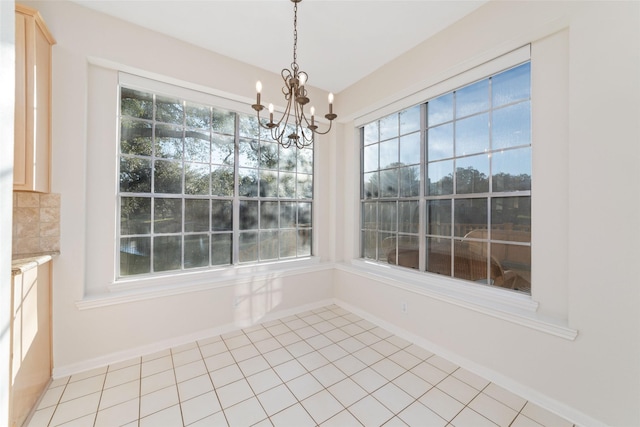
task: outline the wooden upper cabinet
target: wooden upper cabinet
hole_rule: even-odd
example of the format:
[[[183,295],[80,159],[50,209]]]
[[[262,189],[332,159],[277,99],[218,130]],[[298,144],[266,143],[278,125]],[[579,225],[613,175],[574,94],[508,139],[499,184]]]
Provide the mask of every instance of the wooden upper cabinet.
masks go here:
[[[16,3],[16,41],[15,135],[14,158],[14,190],[44,192],[50,192],[51,156],[51,142],[50,138],[51,120],[51,47],[55,42],[38,11]]]

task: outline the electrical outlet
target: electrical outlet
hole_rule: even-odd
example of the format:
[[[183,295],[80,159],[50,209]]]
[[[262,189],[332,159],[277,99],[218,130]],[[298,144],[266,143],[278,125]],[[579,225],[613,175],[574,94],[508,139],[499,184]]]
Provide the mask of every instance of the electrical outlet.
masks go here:
[[[402,313],[408,314],[408,303],[406,302],[402,302],[401,305],[401,309]]]

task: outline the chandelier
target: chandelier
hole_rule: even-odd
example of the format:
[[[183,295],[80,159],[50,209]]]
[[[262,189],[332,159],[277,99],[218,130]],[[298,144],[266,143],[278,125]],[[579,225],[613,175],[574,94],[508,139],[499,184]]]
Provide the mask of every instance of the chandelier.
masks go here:
[[[257,97],[256,103],[251,106],[257,113],[258,122],[261,127],[269,130],[272,138],[285,148],[293,146],[300,148],[308,146],[312,143],[315,134],[325,135],[331,130],[332,121],[338,117],[333,112],[333,94],[329,93],[328,97],[329,107],[329,113],[324,116],[329,122],[329,127],[324,131],[319,131],[315,121],[315,109],[312,105],[309,110],[310,120],[304,112],[305,107],[310,101],[307,95],[307,91],[304,87],[308,79],[307,73],[300,70],[297,61],[297,5],[303,0],[291,0],[294,4],[293,61],[290,69],[282,69],[281,74],[285,85],[282,89],[287,105],[283,114],[279,121],[274,122],[274,108],[272,103],[268,105],[269,116],[269,122],[263,123],[260,117],[260,112],[265,108],[261,103],[261,95],[262,85],[259,80],[256,85]]]

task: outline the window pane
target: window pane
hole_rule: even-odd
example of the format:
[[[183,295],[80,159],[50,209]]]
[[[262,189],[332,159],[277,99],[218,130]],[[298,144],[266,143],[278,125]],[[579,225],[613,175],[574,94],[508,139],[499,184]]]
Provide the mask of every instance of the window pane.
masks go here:
[[[253,262],[258,260],[258,232],[244,232],[239,234],[239,262],[243,263],[248,262]]]
[[[277,184],[277,172],[273,171],[260,171],[260,197],[277,197],[277,193],[278,189]]]
[[[313,151],[309,149],[299,149],[297,157],[297,169],[298,173],[302,173],[311,174],[313,173]]]
[[[212,110],[212,128],[214,132],[228,134],[230,135],[235,134],[235,122],[236,114],[229,111],[225,111],[214,108]]]
[[[156,115],[155,119],[158,121],[168,123],[178,124],[182,125],[184,122],[184,107],[182,102],[176,98],[157,96],[156,99]]]
[[[454,226],[455,236],[464,236],[473,231],[479,229],[487,229],[488,225],[487,210],[487,199],[483,198],[481,199],[459,199],[454,201],[455,219]]]
[[[276,230],[272,230],[268,231],[260,231],[260,260],[266,260],[277,259],[279,254],[279,244],[278,240],[279,232]]]
[[[415,269],[419,269],[419,238],[416,236],[397,236],[397,255],[393,254],[395,258],[393,259],[389,259],[389,263],[395,264],[401,266]]]
[[[419,196],[420,188],[420,166],[409,166],[411,167],[399,168],[400,186],[400,197],[412,197]]]
[[[184,237],[184,269],[191,268],[204,267],[209,265],[209,251],[210,243],[208,234],[200,234],[196,235],[188,235]]]
[[[392,139],[387,141],[379,143],[380,149],[380,169],[396,166],[399,160],[399,146],[398,148],[399,140],[397,139]]]
[[[364,147],[364,163],[363,168],[364,172],[367,172],[376,170],[379,168],[378,163],[378,158],[379,144],[375,144]]]
[[[489,80],[486,79],[460,89],[455,92],[456,96],[456,119],[480,112],[485,111],[489,108]]]
[[[260,205],[260,229],[269,229],[278,228],[278,219],[279,215],[278,208],[278,202],[270,201],[263,201]]]
[[[149,156],[152,154],[152,125],[149,123],[127,119],[121,119],[120,150],[122,154],[129,154]]]
[[[232,201],[228,200],[212,200],[211,203],[212,206],[211,211],[211,231],[232,231],[233,220]]]
[[[456,194],[483,193],[489,191],[489,160],[488,155],[483,155],[468,157],[456,160]]]
[[[420,130],[420,113],[421,109],[419,104],[415,106],[400,112],[400,134],[403,135]]]
[[[239,205],[240,223],[239,225],[241,230],[258,229],[258,201],[246,201],[242,200]]]
[[[185,131],[184,148],[184,156],[185,160],[203,163],[209,163],[210,155],[210,137],[208,133],[196,131]]]
[[[493,106],[495,107],[521,100],[530,98],[530,62],[526,63],[492,77],[492,86]]]
[[[519,245],[501,244],[491,244],[491,254],[501,266],[504,272],[502,281],[496,285],[509,288],[530,294],[531,290],[531,247]]]
[[[397,248],[396,245],[397,241],[395,233],[383,232],[378,232],[378,246],[380,249],[378,253],[378,260],[388,262],[392,264],[396,264],[396,252]]]
[[[155,236],[153,243],[153,267],[156,272],[173,270],[177,270],[181,268],[182,260],[182,236]]]
[[[182,230],[182,199],[176,198],[154,198],[154,233],[180,233]]]
[[[291,172],[296,170],[297,162],[297,152],[300,150],[294,149],[286,149],[280,148],[279,153],[279,169],[282,171],[289,171]]]
[[[296,227],[297,223],[296,216],[297,204],[294,202],[280,202],[280,228],[292,228]]]
[[[377,202],[367,202],[362,204],[362,220],[363,228],[368,229],[374,229],[374,230],[378,228],[377,221],[378,216],[377,215]]]
[[[384,118],[380,119],[380,140],[383,141],[387,139],[399,136],[399,127],[398,114],[393,114]]]
[[[310,228],[312,225],[312,203],[298,203],[298,227],[306,227]]]
[[[189,163],[185,163],[185,194],[210,195],[210,168],[209,164]]]
[[[451,200],[429,200],[426,205],[427,213],[427,234],[441,236],[451,236],[452,217],[451,210]]]
[[[380,183],[381,197],[398,197],[398,169],[391,169],[391,170],[380,171]]]
[[[427,133],[428,144],[427,153],[427,161],[433,161],[448,158],[452,158],[454,154],[453,133],[453,124],[450,123],[429,129]]]
[[[154,193],[163,193],[180,194],[182,191],[182,163],[180,162],[157,160],[154,163]]]
[[[492,198],[491,203],[491,236],[492,240],[497,240],[521,242],[531,242],[531,197],[504,197],[502,198]]]
[[[211,265],[226,265],[232,263],[232,234],[211,234]]]
[[[259,144],[257,140],[244,139],[240,139],[239,148],[239,165],[242,167],[258,167],[259,163]]]
[[[153,95],[148,93],[143,92],[127,88],[121,88],[121,115],[151,120],[153,119]]]
[[[213,134],[213,140],[211,154],[211,162],[215,164],[232,165],[234,164],[234,149],[235,151],[234,138],[231,136],[226,136],[218,134]]]
[[[447,276],[451,276],[451,266],[452,262],[451,255],[451,239],[435,238],[426,238],[426,271]]]
[[[362,257],[368,259],[376,259],[377,237],[377,232],[373,231],[363,231],[361,237],[362,239],[361,248]]]
[[[239,168],[239,196],[254,197],[258,195],[258,171],[254,169]]]
[[[302,199],[311,199],[313,196],[313,176],[305,174],[297,174],[297,198]]]
[[[453,93],[450,93],[443,95],[429,101],[427,105],[427,126],[430,127],[453,120]]]
[[[394,202],[381,202],[379,205],[379,218],[378,229],[386,231],[397,231],[397,208],[395,200]]]
[[[279,230],[280,254],[280,258],[294,257],[296,256],[297,248],[297,230]]]
[[[211,107],[206,106],[192,103],[186,103],[185,108],[186,122],[186,126],[192,128],[197,129],[208,130],[211,123]]]
[[[185,217],[184,232],[194,232],[209,231],[210,227],[209,223],[210,219],[209,200],[205,199],[185,199],[185,211],[184,215]]]
[[[398,231],[405,233],[419,233],[419,201],[405,201],[398,203]]]
[[[120,192],[147,193],[151,191],[151,162],[146,159],[132,158],[122,157],[120,160]]]
[[[312,232],[310,228],[308,229],[302,229],[298,230],[298,247],[297,256],[307,256],[311,255],[311,248]]]
[[[375,198],[379,197],[379,175],[378,171],[373,173],[369,173],[365,174],[363,179],[364,183],[363,195],[365,199]]]
[[[530,132],[531,126],[530,102],[524,102],[493,111],[492,138],[492,146],[493,150],[531,144],[531,136]]]
[[[378,123],[379,122],[375,121],[364,126],[364,144],[367,145],[379,141],[378,128]]]
[[[480,252],[473,250],[464,242],[457,241],[454,245],[454,272],[453,276],[457,278],[477,282],[483,284],[493,284],[496,278],[495,274],[489,277],[488,272],[488,260],[486,252]]]
[[[211,194],[217,196],[233,196],[234,190],[234,172],[232,167],[212,165],[211,182]]]
[[[464,156],[472,154],[481,153],[485,152],[489,150],[489,114],[482,114],[457,121],[455,127],[455,156]]]
[[[121,197],[121,206],[120,210],[121,214],[120,225],[121,223],[120,230],[121,235],[145,234],[149,234],[151,230],[151,199],[144,197]]]
[[[155,155],[158,157],[174,159],[181,159],[183,155],[183,139],[184,129],[181,127],[162,125],[156,125],[155,130]]]
[[[278,195],[281,198],[295,198],[296,194],[296,188],[297,184],[296,179],[296,174],[290,173],[280,172],[279,178]]]
[[[531,190],[531,147],[513,149],[494,153],[491,160],[492,164],[492,183],[494,192],[515,191],[522,191]]]
[[[400,162],[407,165],[414,164],[419,164],[421,159],[420,152],[420,132],[404,136],[400,138]]]
[[[149,273],[151,267],[150,244],[150,237],[133,237],[131,238],[122,238],[120,241],[120,275],[125,276]]]
[[[453,160],[446,160],[437,162],[429,163],[427,167],[428,194],[432,196],[437,195],[453,194]]]
[[[277,169],[278,163],[278,145],[273,143],[267,142],[269,143],[260,143],[260,162],[259,167],[267,169]]]

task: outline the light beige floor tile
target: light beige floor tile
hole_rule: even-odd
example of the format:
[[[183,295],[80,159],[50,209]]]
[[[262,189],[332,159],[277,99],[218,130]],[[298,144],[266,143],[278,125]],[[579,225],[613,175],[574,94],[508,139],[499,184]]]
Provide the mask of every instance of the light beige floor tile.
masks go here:
[[[131,400],[127,400],[114,406],[106,407],[106,409],[101,409],[97,414],[95,422],[95,427],[102,427],[121,426],[139,419],[139,399],[137,397]]]
[[[133,399],[138,399],[140,392],[140,379],[103,390],[99,406],[99,410],[103,410],[110,407],[120,404]]]
[[[57,378],[52,380],[51,384],[48,387],[53,388],[67,385],[69,383],[70,377],[71,376],[64,376],[66,377]]]
[[[287,382],[287,386],[293,393],[299,401],[301,401],[318,392],[323,390],[323,386],[310,374],[306,374]]]
[[[377,400],[371,396],[367,396],[360,400],[347,409],[365,426],[382,425],[391,419],[395,415]]]
[[[143,360],[142,365],[142,377],[146,377],[152,375],[165,371],[173,369],[173,365],[172,360],[170,355],[146,361]]]
[[[364,363],[368,365],[372,365],[384,358],[382,355],[369,347],[365,347],[353,353],[353,355]]]
[[[500,426],[509,426],[519,412],[517,412],[500,402],[483,393],[481,393],[473,399],[467,406],[489,419]]]
[[[354,323],[352,323],[339,328],[344,332],[350,337],[354,335],[361,334],[359,333],[365,332],[365,329],[358,325]]]
[[[290,344],[285,347],[287,351],[295,357],[299,357],[314,351],[313,347],[312,347],[304,341],[300,341]]]
[[[413,403],[415,399],[401,389],[396,385],[392,383],[388,383],[383,386],[371,394],[387,408],[393,413],[396,414],[400,412]]]
[[[217,388],[219,388],[243,378],[245,377],[239,367],[235,364],[216,370],[210,372],[209,375],[213,384]]]
[[[259,354],[257,356],[238,362],[238,366],[241,370],[245,377],[247,377],[254,374],[270,368],[270,366],[266,360],[263,356]]]
[[[109,367],[105,366],[106,367],[101,367],[93,369],[87,371],[72,375],[69,379],[68,383],[70,384],[79,381],[83,380],[100,375],[105,375]]]
[[[140,365],[133,365],[128,367],[112,371],[110,370],[106,375],[106,379],[104,384],[104,388],[106,389],[130,382],[135,380],[139,380],[141,375],[141,370]]]
[[[465,407],[451,422],[451,424],[457,427],[466,427],[470,426],[479,427],[494,427],[497,425],[491,421],[478,413],[467,407]]]
[[[350,354],[346,356],[333,362],[333,364],[337,367],[348,376],[352,375],[367,367],[364,363]]]
[[[310,345],[316,350],[322,349],[323,348],[329,345],[333,344],[333,342],[321,333],[321,334],[313,336],[313,337],[307,339],[306,342]]]
[[[108,365],[108,373],[111,372],[121,369],[136,365],[140,366],[141,362],[141,357],[138,357],[130,359],[124,361]]]
[[[222,337],[218,335],[214,335],[216,336],[213,336],[197,340],[197,343],[199,347],[205,346],[216,342],[220,342],[222,341]]]
[[[415,402],[402,411],[398,416],[399,418],[410,426],[420,426],[443,427],[448,423],[434,412],[419,402]]]
[[[260,402],[267,415],[271,416],[297,403],[298,402],[296,398],[284,384],[283,384],[257,395],[258,399]]]
[[[304,407],[314,420],[319,424],[325,421],[344,409],[344,408],[327,390],[323,390],[309,397],[301,402]]]
[[[51,420],[51,425],[58,425],[90,414],[94,414],[97,411],[101,392],[97,392],[92,394],[83,396],[79,398],[58,404]]]
[[[260,341],[254,343],[255,347],[264,355],[264,354],[282,347],[280,343],[274,338],[273,337]]]
[[[284,334],[292,331],[287,326],[281,323],[266,327],[266,329],[275,337],[280,336],[278,335]]]
[[[329,363],[331,363],[319,353],[314,351],[296,359],[309,371],[314,370]]]
[[[101,391],[103,387],[105,378],[105,374],[101,374],[101,375],[89,377],[75,382],[70,382],[66,387],[61,397],[60,402],[66,402],[83,396],[92,394]]]
[[[361,427],[362,423],[352,414],[347,410],[343,410],[326,421],[321,424],[321,427]]]
[[[63,393],[65,389],[65,386],[61,386],[57,387],[49,387],[45,392],[37,407],[38,410],[54,406],[58,404]]]
[[[285,322],[285,325],[294,331],[305,327],[308,326],[306,322],[301,319],[296,317],[295,319]]]
[[[520,412],[526,403],[525,399],[491,382],[482,392],[490,396],[508,406],[516,411]]]
[[[249,426],[257,423],[266,418],[267,416],[256,397],[252,397],[224,410],[226,416],[230,426]]]
[[[465,407],[462,403],[445,393],[439,389],[434,387],[421,397],[418,402],[420,402],[446,420],[450,421]]]
[[[416,375],[410,372],[406,372],[397,378],[393,380],[393,383],[400,387],[403,390],[410,395],[415,399],[419,398],[421,396],[433,387],[432,385],[427,382]]]
[[[144,417],[163,410],[175,405],[179,403],[179,399],[176,385],[173,385],[142,396],[140,403],[140,416]]]
[[[235,361],[232,356],[230,352],[224,352],[216,355],[205,358],[204,361],[208,371],[214,371],[230,365],[235,364]]]
[[[293,359],[293,357],[287,350],[283,348],[279,348],[274,350],[267,353],[263,354],[263,356],[268,362],[272,367],[282,364]]]
[[[294,343],[299,342],[303,339],[293,331],[290,331],[285,333],[278,335],[275,337],[281,345],[286,347],[287,346]]]
[[[251,344],[230,350],[236,362],[240,362],[254,357],[260,355],[259,350],[252,344]]]
[[[172,358],[174,367],[180,366],[200,360],[203,358],[198,347],[195,348],[187,349],[183,351],[173,354]]]
[[[223,341],[217,341],[206,345],[200,345],[200,351],[203,358],[211,357],[229,350]]]
[[[385,422],[384,427],[408,427],[408,425],[397,416],[396,416],[389,420],[386,424]]]
[[[228,426],[224,413],[221,411],[216,413],[205,418],[188,425],[188,427],[204,427],[223,426]]]
[[[176,385],[175,375],[173,370],[167,370],[156,374],[145,377],[141,379],[141,389],[140,394],[143,396],[167,387],[174,386]]]
[[[405,350],[401,350],[397,352],[388,356],[388,358],[407,370],[411,369],[421,363],[420,359]]]
[[[382,339],[378,336],[374,334],[369,330],[359,334],[355,335],[354,337],[363,343],[368,346],[373,344],[381,340]]]
[[[301,404],[297,403],[270,417],[271,421],[275,427],[312,427],[317,426],[315,422],[306,411]]]
[[[203,360],[198,361],[183,365],[175,368],[174,373],[175,371],[176,382],[180,383],[205,374],[208,372],[205,364]]]
[[[424,380],[433,385],[437,384],[444,380],[448,375],[444,372],[434,366],[429,364],[425,362],[422,362],[410,370],[413,373]]]
[[[185,425],[188,425],[221,411],[221,407],[215,392],[211,391],[180,403],[183,420]]]
[[[332,362],[345,356],[348,354],[343,348],[336,344],[331,344],[318,350],[320,354],[322,354],[328,361]]]
[[[415,344],[410,345],[403,350],[405,350],[415,356],[422,360],[426,360],[432,356],[434,354],[425,349]]]
[[[211,380],[209,376],[205,374],[180,383],[178,383],[178,388],[179,398],[181,402],[185,401],[206,393],[211,392],[214,390]]]
[[[338,382],[343,380],[346,376],[342,371],[332,364],[328,364],[311,372],[312,375],[326,388]]]
[[[546,426],[561,427],[568,427],[572,426],[572,423],[545,409],[537,405],[530,402],[527,403],[522,410],[521,413],[534,421],[535,421]]]
[[[147,362],[157,359],[169,356],[171,355],[170,349],[166,349],[154,353],[146,354],[148,355],[143,355],[141,359],[142,363]]]
[[[478,390],[482,390],[489,385],[489,381],[463,368],[459,368],[451,374],[453,376]]]
[[[387,340],[382,340],[372,344],[370,347],[374,350],[386,357],[388,357],[393,354],[399,351],[400,348],[392,344]]]
[[[320,332],[316,329],[311,326],[307,326],[303,328],[301,328],[296,330],[295,333],[303,339],[305,340],[312,337],[320,334]]]
[[[28,427],[48,427],[51,419],[56,408],[55,406],[51,406],[46,408],[38,410],[34,412],[31,418],[28,422]]]
[[[351,376],[352,379],[360,386],[370,393],[374,391],[382,386],[388,382],[387,380],[371,368],[368,367]]]
[[[394,362],[389,359],[385,358],[374,364],[371,367],[380,374],[390,381],[396,378],[406,371],[406,370]]]
[[[341,341],[350,337],[350,335],[348,334],[340,328],[336,328],[326,332],[324,335],[333,342],[336,343]],[[343,325],[343,326],[347,326],[348,324],[347,325]]]
[[[262,328],[249,332],[245,332],[250,341],[255,343],[256,342],[264,340],[272,337],[271,333],[267,330],[263,328]]]
[[[466,405],[477,396],[479,392],[474,388],[452,376],[450,376],[445,379],[436,385],[438,388],[453,397],[457,400]]]
[[[345,378],[345,379],[329,387],[328,390],[343,406],[348,407],[366,396],[367,392],[350,378]]]
[[[361,349],[365,347],[366,345],[360,341],[352,337],[350,337],[337,343],[340,347],[347,351],[347,352],[352,353]]]
[[[95,414],[90,414],[70,421],[59,425],[58,427],[94,427],[95,419]]]
[[[306,370],[297,360],[293,359],[278,365],[273,368],[282,380],[285,382],[298,377],[308,372]]]
[[[434,355],[427,359],[426,362],[449,374],[453,373],[453,372],[459,368],[458,365],[455,364],[437,355]]]
[[[226,409],[236,404],[254,396],[253,392],[247,381],[244,379],[243,379],[217,389],[216,390],[223,409]]]
[[[189,350],[196,349],[198,348],[198,344],[195,342],[190,342],[171,348],[170,350],[173,355]]]
[[[522,414],[519,414],[516,418],[511,425],[511,427],[545,427]]]
[[[174,406],[167,408],[140,419],[139,426],[142,427],[177,426],[179,426],[183,424],[181,411],[179,405],[174,405]]]
[[[261,393],[267,390],[282,384],[282,382],[280,378],[273,369],[270,368],[268,369],[247,377],[247,380],[252,389],[255,394]]]

